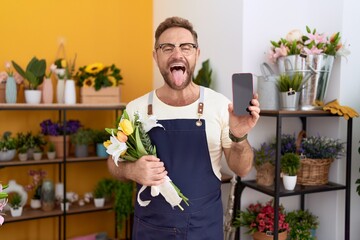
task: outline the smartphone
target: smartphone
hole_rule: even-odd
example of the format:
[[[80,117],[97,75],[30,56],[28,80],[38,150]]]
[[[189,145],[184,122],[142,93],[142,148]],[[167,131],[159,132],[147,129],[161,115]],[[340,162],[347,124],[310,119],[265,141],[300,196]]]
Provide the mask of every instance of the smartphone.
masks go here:
[[[251,104],[251,100],[253,99],[253,75],[250,73],[236,73],[232,75],[233,100],[234,114],[238,116],[250,114],[250,112],[248,108]]]

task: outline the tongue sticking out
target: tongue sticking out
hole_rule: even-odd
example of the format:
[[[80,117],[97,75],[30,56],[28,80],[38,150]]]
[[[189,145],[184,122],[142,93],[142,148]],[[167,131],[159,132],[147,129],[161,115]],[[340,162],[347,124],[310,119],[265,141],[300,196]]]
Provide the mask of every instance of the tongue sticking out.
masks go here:
[[[178,86],[180,86],[185,80],[185,74],[184,76],[185,69],[182,67],[174,67],[170,69],[174,80],[174,83]]]

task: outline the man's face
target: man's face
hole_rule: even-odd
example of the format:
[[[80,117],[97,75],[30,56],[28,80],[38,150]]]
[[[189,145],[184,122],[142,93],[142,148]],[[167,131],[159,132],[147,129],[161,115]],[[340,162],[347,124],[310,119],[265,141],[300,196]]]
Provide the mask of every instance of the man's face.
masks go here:
[[[197,59],[199,55],[199,50],[195,44],[192,34],[187,30],[183,28],[175,27],[165,30],[160,36],[158,42],[157,48],[153,51],[153,56],[165,81],[166,84],[175,90],[181,90],[188,86],[192,79]]]

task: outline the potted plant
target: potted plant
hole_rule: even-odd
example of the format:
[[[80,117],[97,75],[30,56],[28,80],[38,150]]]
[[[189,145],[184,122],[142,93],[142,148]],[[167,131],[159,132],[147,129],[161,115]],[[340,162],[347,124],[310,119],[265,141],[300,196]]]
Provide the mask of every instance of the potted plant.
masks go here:
[[[21,204],[22,200],[22,198],[20,194],[16,192],[9,194],[9,203],[11,214],[13,217],[17,217],[22,215],[23,208]]]
[[[94,134],[94,133],[92,129],[88,128],[80,128],[76,133],[72,134],[70,138],[72,143],[75,144],[75,156],[78,157],[87,157],[88,155],[88,147],[92,142],[93,144]]]
[[[50,161],[51,160],[55,159],[56,155],[55,146],[53,142],[49,142],[48,144],[47,153],[47,157]]]
[[[32,182],[26,186],[25,187],[26,191],[31,192],[33,192],[33,196],[31,199],[30,203],[30,207],[34,209],[37,209],[41,207],[41,191],[43,180],[46,176],[46,171],[39,169],[37,170],[30,170],[28,171],[28,175],[32,177]]]
[[[304,185],[320,185],[328,183],[328,175],[331,164],[335,159],[342,155],[344,151],[344,147],[345,143],[340,141],[340,139],[335,139],[323,136],[312,136],[306,137],[301,139],[301,143],[300,145],[299,152],[303,157],[301,160],[301,166],[300,170],[298,174],[298,183]],[[304,132],[298,135],[303,137],[305,134]]]
[[[193,82],[201,86],[208,87],[210,87],[212,80],[212,76],[211,78],[212,72],[212,70],[210,66],[209,59],[208,59],[202,63],[202,67],[201,68],[196,76],[197,77],[193,77]]]
[[[287,74],[281,74],[278,79],[276,83],[278,89],[280,93],[279,97],[280,101],[280,108],[284,110],[297,110],[299,102],[300,92],[304,83],[303,81],[303,77],[302,73],[297,72],[291,75]]]
[[[0,161],[7,161],[12,160],[15,156],[16,154],[17,142],[16,138],[11,137],[11,132],[4,132],[0,140]]]
[[[265,142],[263,143],[262,143],[259,149],[254,148],[254,165],[257,171],[256,178],[256,180],[257,184],[265,186],[270,186],[273,184],[275,175],[275,169],[274,165],[275,161],[275,149],[272,145]]]
[[[38,86],[42,84],[45,75],[46,65],[46,61],[43,59],[39,59],[35,57],[33,57],[28,64],[25,71],[15,62],[13,60],[12,63],[16,71],[26,80],[25,85],[25,98],[27,103],[40,103],[41,99],[41,92],[42,91],[38,90]]]
[[[109,134],[104,130],[94,130],[94,142],[96,146],[96,153],[98,157],[108,157],[108,155],[106,151],[106,147],[104,145],[104,141],[105,143],[108,139],[109,141]]]
[[[64,146],[66,146],[66,156],[70,155],[69,154],[70,144],[70,135],[73,134],[78,131],[78,130],[81,126],[81,124],[79,120],[69,120],[65,122],[54,122],[50,119],[46,119],[40,123],[41,131],[41,133],[48,137],[49,142],[53,142],[55,146],[56,154],[57,158],[63,158],[64,156]]]
[[[260,203],[255,204],[251,204],[247,207],[245,211],[240,211],[236,217],[232,226],[237,227],[244,226],[248,228],[247,233],[252,235],[254,240],[273,239],[265,237],[272,237],[274,234],[274,210],[275,212],[272,199],[264,204]],[[284,207],[280,205],[278,209],[278,240],[285,240],[287,237],[287,233],[289,230],[289,225],[285,217],[286,216],[285,212]]]
[[[297,173],[300,168],[300,156],[294,153],[285,153],[285,154],[281,156],[281,170],[283,174],[283,183],[286,190],[292,190],[295,188],[296,184],[297,177]]]
[[[105,183],[107,182],[100,180],[96,185],[93,191],[94,203],[95,207],[103,207],[105,203],[105,197],[107,196],[108,192],[109,189],[107,184]]]
[[[289,224],[290,229],[289,234],[290,239],[295,240],[301,240],[305,239],[310,240],[316,240],[315,231],[317,229],[319,224],[318,219],[319,218],[307,210],[295,210],[286,214],[286,220]]]
[[[33,154],[34,160],[38,160],[37,161],[42,159],[42,156],[43,152],[39,146],[36,146],[34,149]]]
[[[22,146],[18,148],[18,157],[20,161],[26,161],[28,158],[27,150],[28,150],[26,146]]]

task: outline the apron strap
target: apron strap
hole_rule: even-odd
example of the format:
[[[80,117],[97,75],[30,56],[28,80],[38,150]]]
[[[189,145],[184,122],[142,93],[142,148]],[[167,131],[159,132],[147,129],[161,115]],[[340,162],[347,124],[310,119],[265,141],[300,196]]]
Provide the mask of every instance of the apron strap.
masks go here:
[[[199,100],[197,113],[198,115],[198,120],[196,124],[201,126],[202,123],[201,123],[200,119],[203,113],[204,103],[204,87],[202,86],[200,86],[200,96]],[[149,115],[153,115],[153,104],[152,106],[153,101],[153,97],[155,90],[149,93],[148,100],[148,107],[147,114]]]

